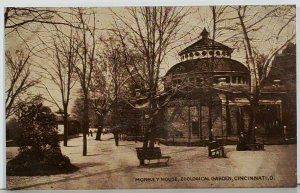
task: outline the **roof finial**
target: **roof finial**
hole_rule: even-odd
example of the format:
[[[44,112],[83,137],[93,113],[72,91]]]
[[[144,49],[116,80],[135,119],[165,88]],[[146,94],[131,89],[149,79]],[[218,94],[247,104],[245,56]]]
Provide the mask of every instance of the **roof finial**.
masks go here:
[[[209,33],[206,29],[205,26],[203,30],[200,34],[202,37],[202,39],[204,39],[208,38]]]

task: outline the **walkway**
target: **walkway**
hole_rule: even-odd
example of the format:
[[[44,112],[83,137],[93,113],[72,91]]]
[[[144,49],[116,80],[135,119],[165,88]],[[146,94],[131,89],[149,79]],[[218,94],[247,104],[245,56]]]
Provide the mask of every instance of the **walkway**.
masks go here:
[[[141,146],[141,143],[136,143],[132,141],[120,141],[120,146],[116,147],[111,134],[107,134],[103,136],[103,141],[96,141],[90,137],[88,139],[88,156],[82,156],[82,137],[69,140],[68,147],[62,147],[62,152],[72,160],[70,161],[81,169],[71,174],[64,174],[47,176],[27,177],[7,176],[7,187],[10,189],[99,189],[122,188],[188,188],[211,187],[234,187],[257,186],[261,187],[280,186],[293,186],[296,182],[295,174],[296,158],[296,145],[266,146],[266,151],[250,152],[239,152],[235,151],[235,146],[226,146],[225,149],[228,158],[214,159],[207,158],[207,148],[203,147],[177,147],[160,145],[163,154],[168,155],[172,157],[168,166],[160,167],[139,167],[139,162],[136,156],[135,148]],[[18,153],[16,147],[7,147],[7,159],[10,159]],[[273,180],[267,179],[245,180],[245,176],[272,176]]]

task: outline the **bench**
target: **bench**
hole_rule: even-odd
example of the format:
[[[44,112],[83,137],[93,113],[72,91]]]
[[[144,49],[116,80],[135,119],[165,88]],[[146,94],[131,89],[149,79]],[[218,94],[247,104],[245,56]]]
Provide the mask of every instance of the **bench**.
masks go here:
[[[213,142],[209,142],[208,147],[208,151],[209,157],[214,158],[221,157],[225,157],[224,148],[224,147],[220,145],[217,141],[211,141]]]
[[[160,163],[160,160],[166,160],[165,163],[167,166],[169,159],[172,157],[168,156],[162,156],[160,147],[155,147],[151,148],[145,148],[147,149],[141,148],[136,148],[137,154],[137,156],[140,161],[140,165],[145,165],[144,162],[144,160],[148,160],[149,161],[148,164],[150,164],[150,161],[153,160],[158,160],[158,163]]]
[[[265,150],[264,149],[264,144],[260,143],[253,143],[251,144],[247,144],[250,149],[250,150],[255,151]]]

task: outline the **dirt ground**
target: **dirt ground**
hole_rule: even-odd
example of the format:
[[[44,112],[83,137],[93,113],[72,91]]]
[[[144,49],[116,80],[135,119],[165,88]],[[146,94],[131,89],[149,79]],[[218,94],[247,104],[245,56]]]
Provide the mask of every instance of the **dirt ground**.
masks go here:
[[[296,186],[296,145],[273,145],[265,146],[265,151],[253,151],[241,152],[235,151],[235,146],[225,146],[225,151],[228,158],[211,159],[207,157],[207,148],[203,147],[181,147],[159,145],[163,154],[171,156],[170,163],[166,166],[153,164],[146,167],[141,167],[137,158],[135,148],[143,146],[140,142],[136,143],[132,141],[121,141],[118,147],[114,145],[114,140],[111,134],[102,135],[102,141],[96,141],[91,137],[88,138],[88,156],[82,156],[82,137],[70,139],[68,143],[69,147],[62,147],[62,152],[71,159],[71,162],[80,168],[76,173],[55,175],[30,177],[7,176],[7,189],[99,189],[150,188],[196,188],[219,187],[271,187]],[[17,155],[17,147],[7,147],[7,161]]]

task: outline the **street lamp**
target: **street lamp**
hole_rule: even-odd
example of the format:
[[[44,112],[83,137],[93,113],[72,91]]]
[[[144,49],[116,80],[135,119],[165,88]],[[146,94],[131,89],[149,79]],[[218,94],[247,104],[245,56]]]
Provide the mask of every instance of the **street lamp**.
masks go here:
[[[284,138],[285,142],[287,139],[286,135],[287,137],[287,126],[285,125],[283,126],[284,132]]]
[[[256,138],[255,135],[257,128],[257,126],[254,127],[253,136],[254,142],[256,142]]]

